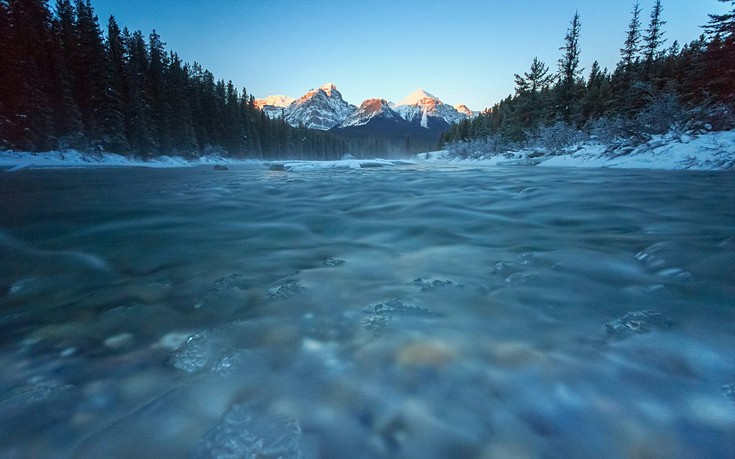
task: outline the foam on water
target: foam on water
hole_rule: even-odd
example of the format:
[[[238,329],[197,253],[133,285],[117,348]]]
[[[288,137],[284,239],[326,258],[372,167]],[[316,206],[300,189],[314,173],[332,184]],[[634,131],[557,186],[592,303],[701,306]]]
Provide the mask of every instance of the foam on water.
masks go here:
[[[17,171],[3,177],[0,232],[0,437],[0,457],[481,457],[735,457],[735,362],[732,358],[735,285],[735,181],[732,173],[535,169],[391,164],[378,169],[284,167],[280,170],[232,165],[230,169]]]

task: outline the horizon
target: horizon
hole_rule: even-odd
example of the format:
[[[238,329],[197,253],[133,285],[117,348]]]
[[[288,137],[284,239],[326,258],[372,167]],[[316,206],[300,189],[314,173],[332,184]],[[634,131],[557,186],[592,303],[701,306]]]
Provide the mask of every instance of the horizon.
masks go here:
[[[538,5],[529,0],[484,2],[466,0],[449,5],[438,1],[379,2],[380,9],[359,1],[348,5],[322,0],[305,4],[291,0],[252,4],[231,0],[219,2],[217,9],[197,1],[94,0],[93,5],[103,31],[111,14],[120,26],[141,31],[146,37],[155,29],[169,50],[177,52],[184,62],[198,62],[218,79],[229,80],[257,98],[280,95],[298,98],[328,82],[334,83],[346,101],[357,106],[366,99],[381,98],[396,103],[420,87],[450,105],[464,104],[474,111],[485,110],[514,92],[514,74],[527,71],[534,57],[538,57],[555,73],[565,33],[576,9],[581,17],[581,66],[587,73],[595,60],[604,68],[613,70],[619,59],[634,2],[602,0],[589,4],[567,0],[559,0]],[[698,38],[710,14],[726,12],[727,6],[714,0],[695,0],[685,4],[663,1],[666,49],[676,40],[682,46]],[[646,28],[653,0],[641,1],[641,23]],[[427,56],[433,58],[428,66],[425,61]],[[314,15],[315,10],[329,13]]]

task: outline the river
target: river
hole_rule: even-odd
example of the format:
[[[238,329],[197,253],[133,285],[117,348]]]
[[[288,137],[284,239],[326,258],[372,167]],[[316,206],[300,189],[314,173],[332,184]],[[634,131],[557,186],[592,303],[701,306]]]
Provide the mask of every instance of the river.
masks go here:
[[[169,169],[124,168],[0,171],[0,458],[102,457],[403,458],[735,457],[735,175],[731,172],[698,172],[409,165],[382,168],[276,171],[252,163],[217,172],[208,167]]]

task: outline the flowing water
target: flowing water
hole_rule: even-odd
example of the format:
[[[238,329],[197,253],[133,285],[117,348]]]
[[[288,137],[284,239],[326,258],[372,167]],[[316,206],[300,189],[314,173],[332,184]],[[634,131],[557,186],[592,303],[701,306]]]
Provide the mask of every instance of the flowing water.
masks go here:
[[[28,170],[0,175],[0,458],[75,457],[414,458],[735,457],[735,174],[713,173],[548,169],[516,167],[483,168],[409,165],[390,168],[283,172],[252,164],[218,172],[207,168],[168,169]]]

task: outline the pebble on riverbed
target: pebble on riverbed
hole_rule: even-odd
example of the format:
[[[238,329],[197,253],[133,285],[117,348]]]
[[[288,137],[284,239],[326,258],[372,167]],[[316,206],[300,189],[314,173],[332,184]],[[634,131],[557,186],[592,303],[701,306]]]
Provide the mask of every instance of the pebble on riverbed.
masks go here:
[[[450,363],[456,359],[456,351],[452,346],[445,342],[434,340],[412,341],[397,351],[396,358],[397,363],[403,366],[438,367],[442,367]]]

